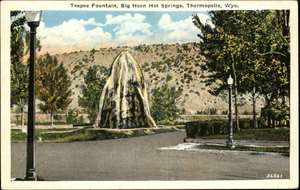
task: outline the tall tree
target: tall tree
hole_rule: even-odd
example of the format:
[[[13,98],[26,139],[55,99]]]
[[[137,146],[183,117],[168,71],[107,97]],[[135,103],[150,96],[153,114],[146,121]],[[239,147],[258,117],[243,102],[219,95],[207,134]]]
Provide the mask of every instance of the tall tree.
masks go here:
[[[28,94],[28,89],[27,91],[28,83],[28,70],[27,63],[24,58],[29,50],[29,32],[24,28],[25,22],[25,18],[24,11],[11,11],[10,15],[11,23],[11,39],[10,37],[11,47],[10,55],[11,63],[11,107],[15,106],[19,107],[17,108],[22,112],[21,119],[22,127],[24,124],[24,109],[27,102]],[[41,41],[37,40],[37,49],[40,50],[41,48],[40,42]]]
[[[24,54],[24,48],[25,46],[24,41],[24,37],[26,32],[24,26],[25,21],[25,17],[23,16],[21,11],[11,11],[10,15],[11,19],[11,39],[10,37],[11,45],[10,55],[11,63],[11,71],[10,69],[11,75],[11,107],[16,105],[21,112],[21,119],[22,127],[24,124],[24,108],[26,104],[27,100],[27,96],[28,74],[27,66],[22,62]]]
[[[200,37],[200,45],[201,53],[205,56],[207,60],[207,64],[202,67],[207,70],[211,73],[207,81],[207,84],[217,83],[219,85],[213,90],[214,94],[219,94],[222,90],[226,89],[226,82],[229,75],[233,75],[234,81],[233,88],[235,104],[235,126],[237,130],[239,130],[238,107],[238,88],[240,85],[240,79],[242,75],[243,77],[242,69],[243,71],[242,62],[244,50],[244,44],[241,38],[240,38],[242,30],[241,31],[242,24],[237,24],[237,22],[242,22],[241,18],[243,13],[238,11],[211,11],[210,13],[212,24],[202,23],[196,14],[193,18],[193,22],[195,26],[199,28],[201,32],[198,36]]]
[[[43,112],[50,113],[51,119],[51,126],[53,126],[53,118],[54,114],[61,111],[65,111],[71,102],[71,98],[72,92],[70,88],[71,86],[71,82],[70,78],[67,73],[67,72],[62,63],[59,64],[57,58],[52,56],[47,53],[45,56],[39,58],[37,62],[36,75],[37,98],[42,102],[39,105],[39,107]]]
[[[268,11],[258,12],[257,17],[259,22],[250,28],[254,28],[251,32],[254,34],[251,40],[253,42],[249,52],[253,52],[252,69],[249,69],[252,78],[251,82],[254,90],[253,95],[258,94],[263,95],[267,101],[267,106],[277,98],[275,97],[282,97],[282,102],[285,102],[285,97],[289,95],[289,68],[290,64],[289,55],[289,42],[288,11],[282,10],[284,11]],[[253,105],[255,105],[255,99],[253,96]]]
[[[288,17],[289,13],[285,11],[215,11],[210,13],[213,25],[202,24],[197,16],[194,17],[194,24],[201,30],[201,34],[199,34],[202,51],[208,60],[206,68],[213,73],[207,82],[215,82],[219,80],[224,81],[228,71],[232,72],[236,82],[234,87],[242,93],[251,92],[253,100],[253,115],[254,127],[256,122],[255,104],[258,94],[264,95],[267,102],[267,104],[280,94],[287,94],[289,85],[289,38]],[[221,83],[216,90],[222,90],[224,84]]]
[[[271,115],[278,115],[272,111],[278,108],[283,115],[287,114],[285,107],[290,105],[286,105],[286,97],[289,97],[290,87],[290,47],[289,18],[289,11],[284,10],[276,11],[270,11],[266,18],[267,22],[261,29],[258,34],[258,42],[259,54],[262,61],[259,65],[258,69],[261,73],[258,76],[259,85],[258,90],[265,98],[267,105],[264,107],[268,109],[267,121],[268,121],[267,125],[271,127]],[[281,106],[278,104],[282,104]],[[281,110],[279,109],[284,108]]]
[[[259,40],[257,37],[258,32],[262,26],[262,23],[266,24],[266,18],[270,11],[248,11],[240,15],[240,20],[241,25],[240,30],[241,35],[239,36],[244,44],[242,64],[243,64],[243,72],[242,70],[243,75],[241,76],[239,90],[243,93],[249,93],[252,95],[253,117],[253,127],[255,128],[257,127],[256,108],[256,99],[258,98],[257,85],[258,81],[257,78],[258,70],[258,66],[261,61],[261,58],[259,54],[258,48],[258,44]]]
[[[89,67],[87,72],[85,76],[84,77],[84,83],[81,87],[81,95],[79,95],[78,100],[79,105],[85,109],[85,110],[88,114],[88,116],[90,123],[94,123],[95,120],[98,112],[99,106],[99,102],[103,87],[104,87],[107,78],[109,74],[109,70],[105,67],[103,66],[96,65]]]

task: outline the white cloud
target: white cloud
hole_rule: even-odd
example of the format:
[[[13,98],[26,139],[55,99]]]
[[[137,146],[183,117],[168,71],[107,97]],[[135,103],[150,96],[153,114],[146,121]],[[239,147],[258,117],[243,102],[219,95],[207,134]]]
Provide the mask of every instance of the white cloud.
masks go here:
[[[161,31],[163,36],[162,39],[166,42],[181,42],[198,41],[197,33],[198,34],[200,30],[196,28],[192,22],[192,16],[190,16],[184,19],[176,21],[173,21],[170,15],[165,13],[166,14],[163,14],[158,22],[158,27]],[[200,13],[198,15],[202,23],[210,23],[209,16],[205,14]]]
[[[82,50],[89,50],[93,48],[108,47],[112,47],[125,45],[129,46],[141,44],[166,43],[181,43],[195,41],[199,41],[197,35],[200,31],[196,28],[192,22],[192,16],[186,17],[180,20],[174,21],[169,14],[163,14],[154,26],[146,21],[146,17],[144,15],[137,13],[127,13],[122,15],[114,16],[110,14],[106,15],[104,23],[97,22],[94,18],[84,20],[82,19],[70,19],[58,25],[50,27],[46,26],[44,22],[42,21],[38,30],[38,36],[40,39],[42,47],[42,53],[48,52],[51,53],[59,53]],[[211,23],[208,15],[200,13],[198,15],[201,21]],[[86,28],[92,26],[90,30]]]
[[[105,25],[112,25],[114,26],[113,30],[115,34],[115,41],[118,43],[125,43],[132,42],[136,37],[136,41],[142,41],[146,39],[148,37],[152,35],[151,28],[151,24],[150,24],[145,21],[145,16],[141,14],[136,13],[134,14],[126,13],[126,14],[115,16],[115,17],[111,15],[106,15],[106,20]]]
[[[112,37],[110,33],[104,31],[101,26],[101,23],[97,23],[94,18],[91,18],[87,20],[82,20],[72,19],[65,21],[61,24],[56,26],[51,27],[47,27],[43,21],[38,28],[37,34],[40,39],[43,53],[47,51],[53,53],[59,53],[71,51],[82,50],[86,50],[94,48],[100,47],[102,43],[106,43],[112,39]],[[86,29],[87,26],[94,26],[94,28],[89,30]]]

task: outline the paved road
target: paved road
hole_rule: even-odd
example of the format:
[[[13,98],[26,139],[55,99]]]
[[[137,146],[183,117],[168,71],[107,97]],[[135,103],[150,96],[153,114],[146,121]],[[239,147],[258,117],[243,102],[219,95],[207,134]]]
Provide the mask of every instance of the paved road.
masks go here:
[[[182,142],[185,135],[184,131],[168,133],[125,139],[98,141],[63,143],[37,143],[37,174],[47,180],[193,180],[258,179],[264,179],[268,173],[275,174],[282,174],[284,178],[289,178],[289,157],[285,157],[277,154],[255,155],[241,152],[237,153],[230,152],[224,153],[193,151],[165,150],[157,150],[161,147],[174,146]],[[23,177],[25,169],[25,143],[12,143],[12,177]]]

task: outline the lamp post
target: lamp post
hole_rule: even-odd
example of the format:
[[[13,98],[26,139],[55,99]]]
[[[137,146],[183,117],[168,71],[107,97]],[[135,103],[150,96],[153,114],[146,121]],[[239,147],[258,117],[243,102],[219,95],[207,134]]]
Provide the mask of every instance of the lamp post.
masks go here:
[[[35,62],[35,57],[36,35],[36,29],[39,25],[41,17],[41,11],[26,11],[25,16],[27,23],[30,28],[30,46],[29,69],[29,84],[28,89],[29,93],[28,104],[28,109],[27,132],[27,138],[26,161],[26,169],[25,180],[37,180],[37,178],[35,168],[35,147],[34,136],[35,114],[35,94],[34,96],[35,88],[34,86],[35,76],[34,66]]]
[[[231,148],[229,149],[233,149],[235,148],[235,144],[233,138],[233,129],[232,112],[232,88],[233,80],[231,76],[231,74],[227,80],[227,83],[229,87],[229,116],[228,114],[229,118],[229,132],[228,139],[226,145],[227,143],[227,147]]]

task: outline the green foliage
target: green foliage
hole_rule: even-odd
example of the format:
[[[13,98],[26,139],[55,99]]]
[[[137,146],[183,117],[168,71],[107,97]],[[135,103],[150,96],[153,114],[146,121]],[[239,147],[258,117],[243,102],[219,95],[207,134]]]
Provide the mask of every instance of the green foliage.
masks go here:
[[[50,142],[70,142],[77,141],[100,140],[112,139],[123,138],[127,138],[141,136],[156,134],[176,131],[183,126],[173,126],[171,127],[149,128],[130,129],[114,130],[99,128],[98,129],[86,127],[77,129],[72,128],[50,129],[36,129],[35,138],[37,141],[40,137],[43,141]],[[13,142],[20,141],[26,141],[26,134],[21,132],[21,130],[17,129],[13,129],[11,132],[11,138]]]
[[[76,86],[80,88],[81,93],[78,97],[78,102],[80,107],[84,108],[85,112],[88,113],[90,122],[94,122],[96,115],[98,111],[99,101],[102,90],[105,84],[106,79],[109,73],[108,69],[103,66],[94,65],[96,49],[92,49],[89,53],[85,54],[82,59],[74,63],[75,65],[71,71],[72,77],[73,75],[73,80],[83,77],[84,83],[85,84]],[[88,66],[93,65],[95,66]]]
[[[234,139],[239,140],[262,140],[283,141],[289,141],[289,128],[269,128],[251,129],[250,127],[251,119],[243,119],[240,121],[241,131],[234,131]],[[186,132],[188,138],[197,138],[199,137],[204,138],[220,139],[224,139],[228,138],[228,120],[211,120],[209,121],[198,121],[188,122],[186,125]]]
[[[17,129],[19,130],[11,130],[11,137],[12,141],[25,141],[26,137],[27,137],[26,133],[21,132],[21,130]]]
[[[36,79],[37,97],[41,102],[38,107],[44,112],[49,113],[53,116],[53,113],[66,110],[71,101],[71,96],[72,92],[70,88],[71,86],[71,82],[70,78],[67,73],[67,72],[62,63],[58,64],[57,58],[53,57],[47,54],[45,56],[38,59],[36,66]]]
[[[207,64],[202,67],[212,73],[206,83],[210,84],[217,81],[221,81],[215,91],[219,92],[227,86],[225,82],[230,73],[234,76],[237,88],[241,92],[251,92],[254,86],[256,88],[256,92],[265,96],[270,99],[289,94],[289,70],[290,66],[289,43],[290,39],[289,32],[289,11],[237,11],[210,11],[212,24],[202,24],[197,16],[192,17],[194,24],[201,30],[200,39],[200,47],[201,51],[207,60]]]
[[[81,87],[81,94],[78,101],[79,105],[85,109],[89,116],[88,117],[91,123],[95,121],[99,108],[99,102],[103,87],[104,87],[107,78],[109,74],[109,72],[107,68],[103,66],[94,65],[94,66],[88,68],[88,70],[85,76],[84,77],[84,83]]]
[[[193,16],[193,23],[201,30],[201,34],[197,34],[200,38],[200,46],[201,52],[207,60],[207,63],[201,67],[211,73],[206,81],[209,86],[211,83],[218,84],[211,92],[216,95],[226,88],[226,80],[229,74],[233,75],[234,81],[233,87],[235,102],[235,112],[238,113],[237,108],[237,91],[244,93],[251,92],[255,103],[258,94],[264,95],[267,105],[281,98],[283,102],[285,97],[289,95],[289,79],[290,61],[289,44],[290,40],[289,27],[289,11],[282,10],[282,11],[263,10],[255,11],[228,11],[210,11],[212,24],[202,24],[198,16]],[[238,127],[238,118],[236,115],[236,127]]]
[[[73,80],[75,80],[79,78],[84,77],[85,74],[89,67],[88,65],[94,64],[95,59],[95,55],[96,51],[97,50],[93,49],[88,53],[84,54],[83,58],[82,59],[72,63],[75,64],[75,65],[71,71],[72,77],[73,75]]]
[[[174,87],[170,87],[166,84],[161,87],[153,90],[152,93],[152,99],[151,114],[156,121],[173,121],[178,117],[180,110],[177,106],[178,104],[179,99],[182,93],[182,89],[178,89],[178,90]]]
[[[22,111],[27,101],[27,94],[28,76],[28,72],[27,67],[22,61],[24,54],[24,48],[25,46],[24,41],[24,37],[26,32],[24,26],[25,21],[25,17],[23,16],[21,11],[12,11],[10,17],[11,15],[11,40],[10,38],[11,46],[10,54],[11,64],[11,106],[17,105]]]
[[[184,79],[185,79],[189,81],[191,81],[193,79],[191,75],[187,73],[184,73],[184,77],[183,75]]]
[[[280,104],[276,103],[277,104],[271,104],[266,107],[262,109],[261,115],[262,123],[263,124],[269,119],[274,120],[272,121],[277,121],[281,122],[285,121],[289,122],[290,115],[290,111],[288,106],[284,104]]]
[[[29,51],[29,42],[30,38],[29,32],[25,30],[25,16],[23,11],[11,11],[10,15],[11,23],[10,30],[11,28],[11,36],[10,40],[11,44],[10,54],[11,66],[11,106],[17,105],[21,112],[22,112],[27,102],[27,98],[28,94],[27,90],[28,82],[28,68],[24,61],[24,57]],[[41,50],[40,42],[37,38],[36,43],[37,50]]]
[[[167,74],[166,78],[166,82],[170,82],[168,81],[172,80],[172,75],[168,74]]]
[[[68,124],[76,124],[78,123],[78,119],[77,116],[78,118],[78,113],[73,109],[69,109],[67,114],[66,121]]]

